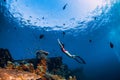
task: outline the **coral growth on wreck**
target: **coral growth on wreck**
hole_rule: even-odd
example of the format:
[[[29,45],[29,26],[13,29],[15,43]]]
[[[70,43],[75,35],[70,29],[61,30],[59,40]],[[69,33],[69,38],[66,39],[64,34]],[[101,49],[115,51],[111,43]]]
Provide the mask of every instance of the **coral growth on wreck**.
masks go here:
[[[16,70],[12,69],[8,69],[2,68],[0,70],[0,80],[36,80],[40,78],[40,76],[33,73],[28,72],[24,71]]]
[[[0,70],[0,80],[66,80],[65,77],[67,75],[64,75],[69,73],[65,72],[69,69],[68,68],[64,66],[63,66],[62,62],[62,58],[60,57],[49,58],[49,63],[48,61],[48,57],[47,59],[48,52],[41,50],[39,50],[38,52],[37,50],[36,57],[35,59],[25,60],[13,61],[12,56],[11,59],[4,59],[5,63],[4,62],[3,63],[1,59],[0,64],[1,64],[0,67],[1,67]],[[67,80],[76,80],[76,77],[69,76]],[[1,54],[1,50],[0,52],[0,55],[5,56],[6,56],[6,53],[5,55],[3,50]],[[7,57],[11,56],[10,55],[10,52],[9,55],[7,53]],[[3,58],[4,57],[0,57],[2,60]],[[2,64],[2,68],[1,66]],[[55,70],[57,71],[54,71]]]

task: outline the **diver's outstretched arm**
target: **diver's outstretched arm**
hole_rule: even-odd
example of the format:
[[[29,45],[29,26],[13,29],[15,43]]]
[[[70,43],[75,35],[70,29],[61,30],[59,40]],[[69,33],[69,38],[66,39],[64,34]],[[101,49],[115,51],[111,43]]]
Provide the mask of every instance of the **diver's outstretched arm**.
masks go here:
[[[62,49],[63,47],[63,46],[59,39],[57,39],[59,44]]]

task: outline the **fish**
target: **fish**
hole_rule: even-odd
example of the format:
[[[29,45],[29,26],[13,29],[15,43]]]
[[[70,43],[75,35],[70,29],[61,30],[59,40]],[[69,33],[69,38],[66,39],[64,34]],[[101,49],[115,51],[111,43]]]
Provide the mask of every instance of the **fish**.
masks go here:
[[[44,34],[42,34],[38,37],[41,39],[44,38]]]
[[[65,32],[63,30],[63,35],[65,35]]]
[[[62,24],[65,26],[65,23]]]
[[[69,5],[67,3],[63,6],[63,10],[65,10],[67,5]]]
[[[92,41],[90,38],[89,42],[91,43]]]
[[[110,43],[110,47],[113,48],[114,48],[114,44],[111,42]]]
[[[42,17],[43,20],[46,18]]]
[[[18,28],[14,27],[15,30],[18,30],[16,29]]]

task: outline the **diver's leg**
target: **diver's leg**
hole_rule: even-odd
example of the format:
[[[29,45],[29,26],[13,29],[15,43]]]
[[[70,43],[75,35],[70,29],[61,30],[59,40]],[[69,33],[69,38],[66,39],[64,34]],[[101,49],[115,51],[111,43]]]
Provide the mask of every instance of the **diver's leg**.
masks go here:
[[[74,58],[74,60],[75,60],[79,63],[81,63],[78,59]]]
[[[86,62],[84,61],[84,59],[79,56],[77,56],[74,58],[76,61],[80,63],[86,64]],[[80,59],[80,61],[78,59]],[[82,62],[81,62],[82,61]]]

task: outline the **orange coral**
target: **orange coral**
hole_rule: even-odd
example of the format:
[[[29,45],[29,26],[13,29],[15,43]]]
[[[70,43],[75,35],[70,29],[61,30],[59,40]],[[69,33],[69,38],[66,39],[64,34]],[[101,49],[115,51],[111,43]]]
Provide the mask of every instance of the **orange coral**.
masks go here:
[[[47,69],[47,60],[46,55],[47,57],[48,53],[43,51],[40,51],[38,54],[38,59],[37,57],[38,62],[37,64],[37,68],[34,68],[34,65],[31,63],[22,63],[21,61],[20,65],[18,62],[18,65],[15,65],[15,63],[13,63],[9,61],[8,61],[6,69],[0,69],[0,80],[14,80],[12,79],[17,80],[35,80],[37,79],[46,80],[50,79],[49,80],[53,79],[54,80],[66,80],[66,79],[59,75],[54,75],[46,73]],[[76,77],[72,77],[70,76],[68,80],[76,80]],[[56,71],[55,72],[59,70],[57,69],[52,69]]]
[[[47,67],[47,63],[45,58],[44,58],[40,60],[40,63],[38,63],[36,71],[36,75],[37,74],[43,77],[46,73]]]
[[[0,71],[0,80],[35,80],[40,78],[40,76],[33,73],[22,71],[12,69],[14,70],[12,70],[1,68]]]

